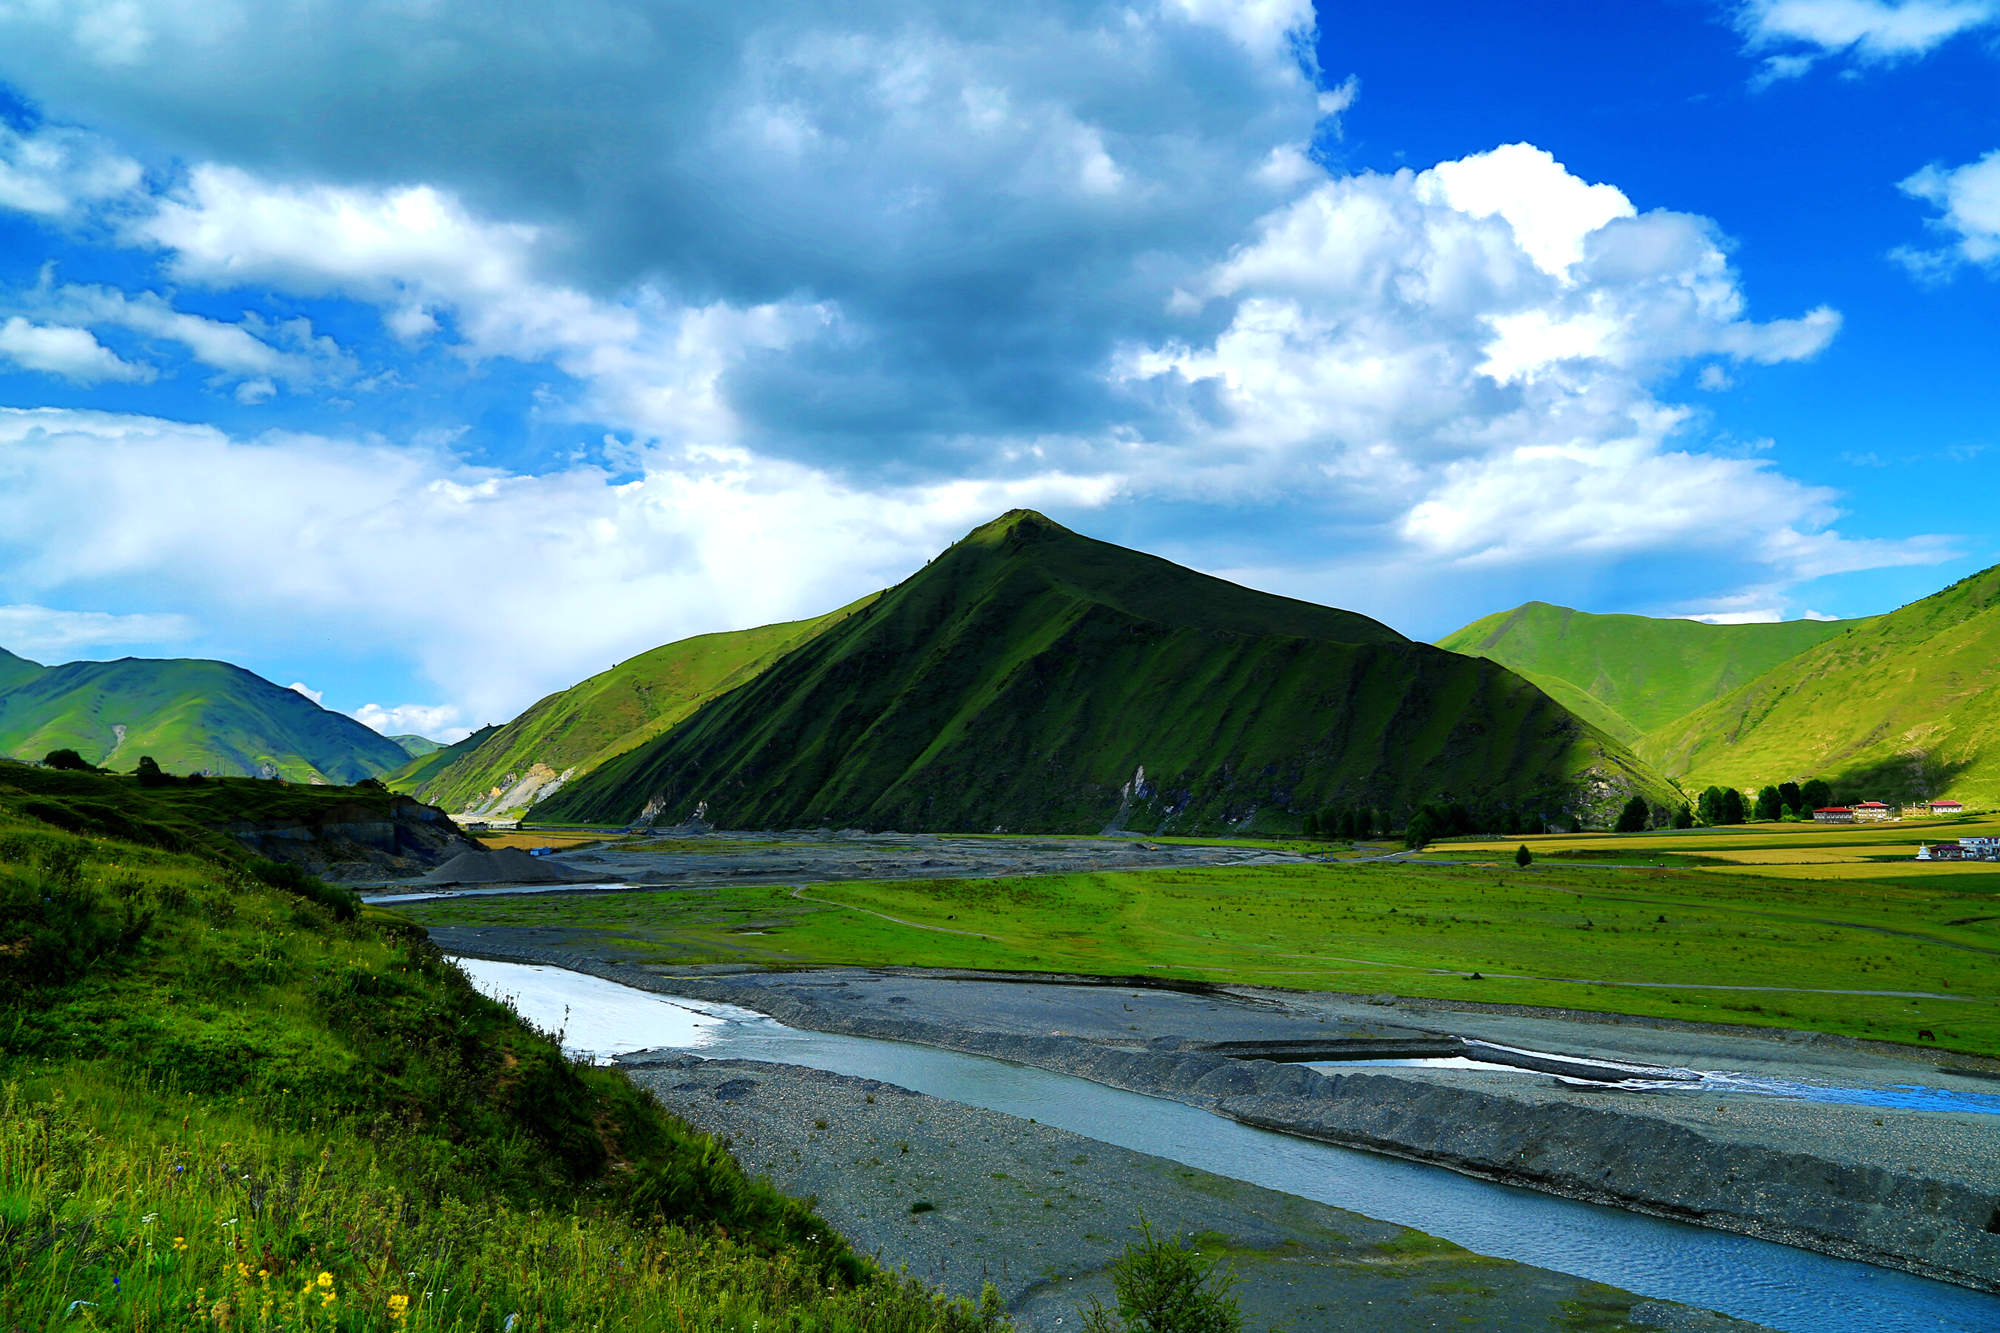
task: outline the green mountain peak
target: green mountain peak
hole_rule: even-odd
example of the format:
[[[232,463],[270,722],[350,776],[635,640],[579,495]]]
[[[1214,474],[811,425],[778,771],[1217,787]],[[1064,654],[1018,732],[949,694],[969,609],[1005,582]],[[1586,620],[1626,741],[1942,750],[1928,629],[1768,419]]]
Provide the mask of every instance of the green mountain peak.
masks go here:
[[[908,829],[1095,831],[1108,825],[1156,830],[1295,829],[1304,812],[1335,804],[1405,808],[1442,797],[1524,812],[1569,812],[1610,790],[1671,800],[1671,791],[1620,747],[1505,670],[1410,641],[1363,615],[1247,589],[1155,557],[1079,535],[1025,510],[979,527],[864,610],[788,652],[751,681],[707,703],[672,730],[567,785],[534,810],[538,819],[627,820],[647,813],[678,820],[703,807],[725,827],[874,826]]]

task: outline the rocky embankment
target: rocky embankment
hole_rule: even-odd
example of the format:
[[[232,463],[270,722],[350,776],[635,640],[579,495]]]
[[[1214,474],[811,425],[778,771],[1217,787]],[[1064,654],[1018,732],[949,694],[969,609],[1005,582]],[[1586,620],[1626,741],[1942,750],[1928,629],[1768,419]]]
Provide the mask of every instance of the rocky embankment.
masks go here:
[[[310,819],[297,819],[281,824],[261,824],[239,819],[226,830],[260,856],[295,865],[332,882],[418,876],[463,854],[482,852],[480,845],[464,834],[442,809],[397,794],[384,803],[362,800],[334,802],[315,810]]]

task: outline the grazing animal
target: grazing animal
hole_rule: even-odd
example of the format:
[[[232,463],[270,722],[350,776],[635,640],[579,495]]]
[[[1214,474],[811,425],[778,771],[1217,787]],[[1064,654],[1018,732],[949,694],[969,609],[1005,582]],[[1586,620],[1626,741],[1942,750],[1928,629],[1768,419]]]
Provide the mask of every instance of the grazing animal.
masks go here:
[[[1936,1041],[1934,1033],[1928,1029],[1920,1029],[1918,1032],[1918,1039],[1924,1041]]]

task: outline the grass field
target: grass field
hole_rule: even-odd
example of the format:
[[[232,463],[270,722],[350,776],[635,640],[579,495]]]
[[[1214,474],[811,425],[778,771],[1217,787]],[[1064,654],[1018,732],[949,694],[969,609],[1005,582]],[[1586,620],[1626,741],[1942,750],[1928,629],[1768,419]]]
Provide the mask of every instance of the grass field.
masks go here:
[[[1840,878],[1800,879],[1709,868],[1629,869],[1543,857],[1533,865],[1356,863],[1149,871],[986,880],[890,881],[824,885],[449,901],[412,905],[408,914],[426,924],[569,926],[619,940],[655,962],[756,961],[782,966],[844,963],[1134,974],[1369,994],[1382,993],[1798,1028],[1909,1042],[1930,1029],[1941,1048],[2000,1055],[2000,867],[1944,866],[1918,883]],[[1759,870],[1825,871],[1807,862]]]

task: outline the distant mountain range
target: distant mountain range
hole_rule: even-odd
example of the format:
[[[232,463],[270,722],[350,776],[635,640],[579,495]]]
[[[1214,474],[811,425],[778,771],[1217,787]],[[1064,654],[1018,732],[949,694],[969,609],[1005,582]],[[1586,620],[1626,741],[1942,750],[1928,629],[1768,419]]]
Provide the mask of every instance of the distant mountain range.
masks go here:
[[[812,636],[653,739],[573,779],[534,808],[538,820],[706,819],[729,828],[810,825],[1095,832],[1108,826],[1144,831],[1296,830],[1306,811],[1367,806],[1401,814],[1422,801],[1454,801],[1515,816],[1602,813],[1637,792],[1665,805],[1675,793],[1618,742],[1498,665],[1411,641],[1365,616],[1254,591],[1070,532],[1038,514],[1018,510],[976,530],[897,587]]]
[[[1580,716],[1642,750],[1641,738],[1761,675],[1794,656],[1865,621],[1799,621],[1730,625],[1622,614],[1593,614],[1531,601],[1515,609],[1483,618],[1437,641],[1440,648],[1497,661],[1523,675]]]
[[[1883,616],[1842,621],[1717,626],[1623,615],[1593,615],[1535,602],[1476,622],[1440,640],[1441,646],[1499,661],[1629,744],[1639,757],[1691,792],[1714,784],[1746,790],[1819,776],[1831,784],[1837,799],[1905,801],[1951,796],[1983,809],[2000,808],[2000,566]]]
[[[73,749],[88,763],[117,770],[131,770],[141,756],[150,756],[168,772],[281,777],[289,781],[345,784],[391,772],[410,760],[403,747],[345,715],[322,708],[304,695],[225,662],[189,659],[125,659],[45,667],[0,650],[0,754],[34,761],[57,749]]]
[[[1648,735],[1639,748],[1690,786],[1714,783],[1749,787],[1801,775],[1826,777],[1838,799],[1908,800],[1951,796],[1982,810],[2000,809],[2000,565],[1884,616],[1853,623],[1844,631]]]
[[[643,653],[450,746],[416,736],[388,738],[245,670],[215,661],[126,659],[45,667],[0,649],[0,754],[30,761],[67,747],[98,766],[127,770],[148,754],[167,769],[345,783],[371,776],[460,814],[601,822],[705,818],[726,827],[853,826],[954,830],[1195,832],[1296,830],[1308,812],[1369,807],[1396,821],[1424,802],[1460,802],[1501,822],[1580,817],[1599,825],[1634,794],[1662,811],[1709,784],[1746,788],[1822,776],[1842,799],[1954,798],[2000,808],[2000,566],[1883,617],[1738,625],[1585,613],[1534,601],[1421,645],[1360,614],[1261,593],[1070,532],[1037,513],[1016,511],[977,529],[898,586],[817,618],[691,638]]]

